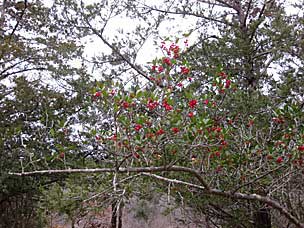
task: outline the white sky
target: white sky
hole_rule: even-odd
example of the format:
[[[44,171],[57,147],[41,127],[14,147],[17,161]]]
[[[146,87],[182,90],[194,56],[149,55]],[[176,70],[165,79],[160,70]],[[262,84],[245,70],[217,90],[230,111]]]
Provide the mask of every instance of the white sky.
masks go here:
[[[177,36],[182,36],[182,33],[178,33],[178,31],[188,32],[191,27],[193,28],[197,20],[196,18],[192,17],[188,17],[184,18],[177,16],[175,16],[174,24],[180,26],[173,28],[172,25],[172,21],[163,22],[160,26],[159,30],[159,34],[161,38],[169,37],[171,36],[173,40]],[[110,21],[110,22],[107,26],[106,34],[111,40],[111,35],[115,34],[117,29],[122,29],[126,32],[131,32],[134,28],[136,24],[129,19],[117,17]],[[160,52],[157,52],[156,48],[152,41],[156,41],[151,37],[145,43],[136,60],[138,64],[145,64],[155,58],[160,56]],[[98,38],[91,43],[88,42],[85,51],[89,56],[99,55],[97,54],[101,51],[107,52],[110,50],[101,43]],[[297,0],[285,0],[286,7],[286,11],[290,14],[295,14],[300,13],[303,15],[303,9],[301,13],[300,10],[296,11],[291,5],[291,4],[300,2]],[[197,33],[193,32],[188,38],[190,45],[194,43],[197,37]],[[162,0],[153,0],[153,4],[157,5],[163,2]],[[89,4],[98,1],[96,0],[86,0],[85,2]],[[161,40],[159,38],[158,43],[160,44]],[[103,45],[106,48],[102,49]],[[100,47],[97,50],[96,47]],[[212,29],[209,31],[212,32]]]
[[[161,23],[159,30],[159,34],[160,38],[156,40],[159,45],[161,41],[160,37],[161,38],[168,37],[172,37],[173,40],[176,35],[181,37],[183,32],[188,32],[190,28],[195,26],[197,19],[193,17],[186,17],[184,18],[176,16],[173,24],[180,26],[173,28],[172,25],[172,21],[166,22]],[[110,41],[116,33],[117,29],[123,29],[125,33],[133,31],[136,25],[136,21],[120,17],[116,17],[111,20],[106,29],[106,35]],[[136,63],[143,65],[147,65],[147,63],[157,57],[161,56],[161,52],[156,50],[158,49],[154,44],[155,38],[150,37],[146,42],[140,51],[136,60]],[[87,41],[85,47],[85,53],[89,58],[94,56],[98,56],[101,52],[106,53],[111,53],[109,48],[105,46],[99,38],[88,37],[85,41]],[[299,0],[286,0],[285,3],[286,7],[286,11],[290,14],[295,14],[299,13],[290,5],[293,3],[299,3]],[[189,43],[191,45],[197,39],[197,35],[198,34],[194,33],[188,37]],[[42,0],[49,7],[53,5],[54,0]],[[89,4],[100,1],[98,0],[84,0],[85,4]],[[161,5],[163,1],[161,0],[153,0],[153,4],[157,5]],[[302,9],[301,15],[303,15],[303,11]],[[74,64],[77,65],[77,60]],[[179,33],[180,29],[182,33]],[[147,2],[151,3],[150,1]],[[89,41],[92,40],[92,42]]]

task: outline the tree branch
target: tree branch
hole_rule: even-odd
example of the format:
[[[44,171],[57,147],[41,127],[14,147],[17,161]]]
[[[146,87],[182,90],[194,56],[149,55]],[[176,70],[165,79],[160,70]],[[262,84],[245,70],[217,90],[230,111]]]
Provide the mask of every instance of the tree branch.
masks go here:
[[[247,9],[245,15],[244,19],[243,26],[246,26],[246,23],[249,16],[250,10],[252,4],[252,0],[249,0]]]
[[[175,179],[171,179],[161,176],[149,173],[143,173],[140,175],[152,177],[160,180],[163,181],[171,183],[184,185],[195,188],[203,190],[206,190],[205,187],[198,185],[183,181]]]
[[[16,31],[18,26],[19,26],[20,22],[22,19],[25,13],[25,11],[27,7],[27,0],[24,0],[24,8],[23,8],[19,19],[13,29],[13,30],[9,36],[9,38],[10,40]]]
[[[122,173],[146,173],[161,172],[165,171],[170,172],[170,171],[175,172],[184,172],[189,173],[195,176],[203,186],[206,190],[209,190],[210,188],[206,181],[204,179],[199,172],[191,168],[184,167],[180,166],[162,166],[158,167],[134,167],[120,168],[122,167],[116,168],[108,168],[86,169],[76,169],[54,170],[45,170],[26,172],[17,173],[15,172],[9,172],[9,175],[22,177],[24,176],[45,175],[63,174],[90,173],[117,173],[115,172]]]
[[[229,25],[229,26],[233,27],[236,26],[232,23],[226,22],[228,21],[223,21],[218,19],[205,16],[201,14],[193,13],[184,11],[176,12],[165,10],[160,9],[156,8],[147,5],[143,5],[149,8],[150,10],[162,13],[172,14],[177,15],[182,15],[193,16],[198,18],[202,18],[208,20],[223,24]]]
[[[0,75],[2,75],[8,71],[19,65],[32,59],[33,58],[27,58],[18,62],[14,63],[7,67],[3,70],[0,72]],[[7,61],[10,62],[12,61]]]
[[[178,184],[185,185],[199,189],[204,190],[204,194],[223,196],[221,197],[236,199],[244,200],[257,201],[264,203],[274,208],[284,215],[288,219],[299,228],[304,228],[304,224],[302,223],[288,211],[285,207],[281,206],[278,202],[268,197],[266,197],[256,194],[247,194],[236,192],[227,191],[223,191],[218,189],[211,189],[201,175],[195,170],[190,168],[178,166],[173,166],[169,167],[165,166],[158,167],[142,167],[112,168],[86,169],[77,169],[55,170],[44,170],[28,172],[19,173],[9,172],[9,175],[22,177],[23,176],[45,175],[62,174],[89,173],[131,173],[133,172],[152,177],[166,182]],[[164,172],[162,171],[184,172],[189,173],[195,176],[200,182],[203,186],[198,185],[174,179],[171,179],[157,175],[151,173],[158,172]]]
[[[8,77],[9,76],[16,74],[17,74],[29,71],[38,70],[45,70],[47,69],[42,67],[38,67],[36,68],[32,68],[20,70],[12,72],[6,73],[8,74],[0,75],[0,80],[2,80]]]
[[[84,16],[85,21],[91,30],[92,30],[93,34],[97,35],[104,43],[124,61],[131,67],[140,75],[141,75],[145,78],[150,81],[150,78],[137,66],[133,63],[125,56],[115,47],[106,40],[102,34],[104,28],[103,28],[101,33],[96,30],[90,23],[86,17]]]
[[[256,194],[247,194],[236,192],[223,191],[216,189],[211,189],[203,193],[206,193],[204,194],[223,196],[221,197],[236,199],[244,200],[257,201],[264,203],[272,207],[277,210],[281,213],[294,224],[298,227],[300,228],[304,228],[304,224],[302,223],[295,217],[284,207],[281,205],[276,201],[268,197],[266,197]],[[184,185],[195,188],[203,190],[207,190],[201,186],[186,182],[174,179],[171,179],[153,174],[145,173],[141,174],[144,175],[152,177],[157,179],[160,180],[171,183]]]
[[[284,207],[277,202],[268,197],[266,197],[256,194],[247,194],[236,192],[238,193],[228,192],[223,191],[216,189],[210,189],[209,194],[221,196],[228,198],[239,199],[243,200],[258,201],[266,204],[274,208],[284,215],[287,219],[300,228],[304,228],[304,224],[302,223],[295,217]]]
[[[250,43],[251,43],[255,35],[258,28],[264,20],[263,21],[262,17],[266,9],[266,7],[267,1],[265,1],[261,10],[260,11],[259,15],[257,20],[258,22],[253,29],[249,39]]]
[[[236,192],[242,188],[252,184],[268,175],[286,166],[284,165],[283,165],[276,167],[276,168],[269,171],[257,177],[250,181],[236,187],[237,188],[233,191]]]

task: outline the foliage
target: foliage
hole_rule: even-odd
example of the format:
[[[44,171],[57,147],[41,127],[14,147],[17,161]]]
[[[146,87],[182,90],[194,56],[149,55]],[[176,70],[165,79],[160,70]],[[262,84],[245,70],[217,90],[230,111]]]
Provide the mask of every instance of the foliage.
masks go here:
[[[0,205],[2,218],[0,226],[9,227],[40,226],[35,218],[37,203],[40,193],[40,186],[44,186],[62,179],[54,177],[48,178],[27,178],[23,180],[13,178],[8,175],[9,171],[29,168],[34,169],[46,169],[50,166],[60,168],[66,167],[63,160],[60,156],[61,148],[68,147],[79,147],[64,134],[70,125],[70,117],[78,112],[82,107],[82,91],[85,87],[79,87],[86,73],[83,68],[72,67],[68,61],[75,60],[81,52],[81,48],[70,39],[58,39],[54,33],[50,32],[52,26],[48,24],[49,10],[40,1],[30,2],[2,1],[1,6],[1,16],[0,71],[0,98],[1,102],[0,109],[0,153],[1,157],[0,166],[1,173],[0,178]]]
[[[200,94],[196,92],[197,82],[189,76],[190,72],[188,63],[181,57],[176,44],[171,44],[170,48],[162,47],[169,50],[166,56],[153,62],[151,69],[151,82],[143,88],[138,88],[130,92],[114,88],[99,88],[101,92],[96,92],[95,97],[97,105],[107,108],[113,117],[113,129],[99,132],[97,139],[108,145],[110,158],[115,160],[119,167],[156,167],[161,166],[166,167],[170,172],[170,167],[177,166],[186,167],[200,173],[206,181],[201,183],[206,189],[205,182],[210,187],[233,193],[238,191],[249,194],[253,193],[270,196],[279,201],[283,196],[275,189],[287,189],[288,183],[299,175],[303,162],[302,146],[303,142],[303,121],[302,112],[297,103],[286,104],[275,109],[270,107],[261,113],[238,113],[235,109],[236,102],[229,104],[233,100],[241,99],[245,103],[246,93],[239,89],[238,82],[231,76],[222,71],[214,72],[213,79]],[[182,180],[190,183],[199,184],[193,177],[193,173],[181,173],[175,174],[166,174],[166,178]],[[200,197],[201,192],[187,188],[185,193],[182,189],[176,192],[187,197]],[[268,101],[264,94],[254,94],[261,102],[257,108],[265,107]],[[235,215],[230,215],[234,222],[241,218],[237,210],[234,210]],[[242,218],[246,222],[249,212]],[[259,204],[255,204],[252,208],[260,208]],[[196,205],[200,205],[198,201],[193,199]],[[203,196],[202,203],[206,204]],[[109,91],[118,91],[113,94]],[[227,200],[221,203],[228,204]],[[286,174],[290,179],[286,180]],[[246,107],[250,109],[249,103]]]

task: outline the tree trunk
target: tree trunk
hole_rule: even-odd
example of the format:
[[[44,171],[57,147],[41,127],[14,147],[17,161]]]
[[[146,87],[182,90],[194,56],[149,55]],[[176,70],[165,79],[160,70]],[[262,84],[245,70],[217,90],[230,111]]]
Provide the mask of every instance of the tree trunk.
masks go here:
[[[258,210],[254,215],[255,228],[271,228],[271,217],[269,209],[263,208],[262,208]]]
[[[111,224],[111,228],[122,228],[122,212],[123,204],[117,200],[115,200],[112,204],[112,209]]]

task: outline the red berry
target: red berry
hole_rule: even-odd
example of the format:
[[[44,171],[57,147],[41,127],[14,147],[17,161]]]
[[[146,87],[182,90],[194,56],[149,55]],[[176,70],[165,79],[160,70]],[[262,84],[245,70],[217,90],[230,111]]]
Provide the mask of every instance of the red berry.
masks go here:
[[[130,104],[126,101],[123,101],[122,103],[122,107],[125,109],[129,108]]]
[[[183,87],[183,84],[181,83],[177,83],[178,88],[179,87]]]
[[[163,59],[163,63],[164,63],[170,66],[172,64],[170,58],[167,57]]]
[[[188,117],[192,118],[193,116],[194,118],[194,113],[193,112],[189,112],[188,115]]]
[[[148,100],[147,106],[151,112],[153,109],[154,111],[155,107],[156,109],[159,103],[157,101],[153,101],[150,97]]]
[[[59,156],[62,160],[65,156],[65,153],[63,152],[62,151],[59,155]]]
[[[142,125],[138,124],[136,124],[134,128],[137,132],[138,131],[142,128]]]
[[[109,140],[116,141],[117,140],[117,136],[118,135],[114,134],[112,136],[108,138]]]
[[[304,145],[302,145],[298,147],[299,152],[300,151],[304,151]]]
[[[163,72],[164,68],[161,66],[158,67],[158,71],[159,73]]]
[[[96,98],[101,96],[101,91],[97,91],[94,96],[96,97]]]
[[[140,155],[139,154],[135,152],[133,155],[135,158],[139,159],[140,157]]]
[[[225,83],[225,88],[229,88],[231,83],[231,80],[227,79]]]
[[[156,70],[156,66],[154,64],[151,68],[151,71],[155,71]]]
[[[179,68],[181,69],[181,73],[185,75],[189,74],[190,70],[189,68],[181,66],[183,67]]]
[[[284,159],[283,160],[283,156],[282,158],[281,156],[277,158],[276,162],[278,163],[282,163]]]
[[[172,131],[176,134],[179,132],[179,129],[175,127],[171,129],[173,130]]]
[[[95,138],[97,140],[101,140],[101,137],[98,135],[96,135]]]
[[[255,123],[254,122],[253,120],[249,120],[249,121],[248,125],[251,126]]]
[[[220,89],[219,92],[220,93],[222,94],[226,92],[225,91],[224,89]]]
[[[197,104],[198,103],[197,100],[193,99],[194,100],[190,100],[189,103],[189,107],[193,109]]]
[[[162,106],[167,110],[165,111],[169,111],[173,110],[173,107],[172,106],[168,104],[166,100],[165,99],[162,103]]]
[[[162,129],[159,129],[156,133],[156,135],[161,135],[165,133],[166,132]]]
[[[220,72],[219,75],[220,76],[224,79],[228,76],[227,75],[225,72]]]

